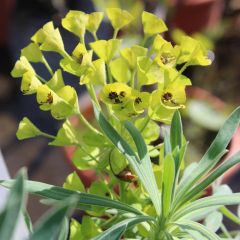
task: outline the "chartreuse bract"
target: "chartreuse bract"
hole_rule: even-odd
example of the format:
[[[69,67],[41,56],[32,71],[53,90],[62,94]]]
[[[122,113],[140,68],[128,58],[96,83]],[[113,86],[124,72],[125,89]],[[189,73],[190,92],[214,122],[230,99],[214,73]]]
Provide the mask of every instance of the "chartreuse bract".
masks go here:
[[[193,65],[207,66],[212,63],[201,43],[190,37],[183,35],[178,44],[174,44],[164,39],[163,34],[168,30],[163,20],[151,13],[143,12],[141,19],[144,36],[140,42],[123,47],[124,37],[118,38],[119,32],[127,28],[132,21],[139,21],[125,10],[110,7],[106,12],[106,16],[113,28],[113,37],[109,39],[98,39],[98,31],[105,14],[100,12],[86,13],[79,11],[70,11],[62,20],[62,26],[80,40],[70,53],[66,51],[59,29],[54,26],[52,22],[47,23],[31,37],[31,42],[21,52],[21,56],[12,71],[12,77],[21,78],[21,90],[24,95],[35,95],[40,109],[49,112],[53,118],[64,121],[55,137],[43,131],[36,126],[26,117],[20,122],[17,134],[19,140],[39,136],[44,136],[50,139],[49,145],[62,146],[75,146],[76,150],[73,156],[73,162],[78,170],[94,169],[98,181],[93,182],[87,188],[75,172],[66,178],[63,188],[32,181],[25,181],[25,189],[28,193],[39,195],[47,199],[43,203],[54,204],[63,201],[74,195],[74,206],[85,211],[81,223],[75,220],[71,220],[69,238],[74,240],[83,239],[205,239],[213,240],[237,237],[237,233],[228,232],[222,222],[223,214],[239,225],[239,218],[224,206],[240,204],[240,193],[233,193],[224,185],[214,189],[212,196],[204,196],[204,190],[209,186],[230,167],[240,162],[240,153],[236,154],[219,166],[217,164],[226,152],[226,148],[240,122],[240,108],[234,111],[221,129],[209,149],[200,161],[185,168],[184,160],[188,144],[183,134],[181,118],[179,110],[185,108],[186,97],[185,88],[191,84],[190,79],[183,74],[187,67]],[[96,121],[88,122],[81,110],[81,100],[79,103],[76,91],[72,86],[66,85],[63,76],[63,72],[76,76],[79,81],[79,87],[85,86],[92,101]],[[59,67],[53,70],[44,54],[47,50],[60,55]],[[40,76],[31,63],[43,64],[48,71],[48,75]],[[170,131],[163,127],[164,142],[154,145],[160,134],[160,124],[171,124]],[[15,180],[1,181],[2,186],[11,188],[15,186]],[[73,116],[78,118],[83,127],[79,128],[69,120]],[[91,33],[93,41],[85,43],[85,32]],[[69,213],[65,202],[60,204],[65,212]],[[36,230],[38,235],[46,225],[42,224],[40,230]],[[216,218],[217,225],[212,226],[211,221]],[[62,234],[62,239],[67,239],[67,234]],[[101,91],[96,95],[96,88]],[[66,230],[69,224],[65,221]],[[49,219],[54,218],[54,213]]]

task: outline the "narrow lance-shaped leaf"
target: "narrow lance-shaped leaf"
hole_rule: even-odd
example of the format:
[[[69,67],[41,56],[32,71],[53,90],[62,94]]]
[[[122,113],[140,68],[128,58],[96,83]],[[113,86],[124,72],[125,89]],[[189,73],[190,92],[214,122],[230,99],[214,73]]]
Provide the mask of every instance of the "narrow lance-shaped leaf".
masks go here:
[[[171,144],[169,134],[167,129],[164,129],[164,154],[165,158],[169,153],[170,155],[172,151]]]
[[[174,160],[171,154],[169,154],[165,157],[164,162],[163,176],[162,187],[162,211],[163,217],[167,217],[168,214],[171,206],[174,182],[175,180],[175,165]]]
[[[149,189],[150,196],[156,208],[160,209],[160,203],[161,201],[160,196],[153,171],[153,170],[147,147],[141,134],[137,129],[132,123],[126,121],[124,125],[128,131],[131,135],[134,141],[137,148],[139,157],[143,167],[144,168],[146,173],[146,177],[149,178],[150,182],[151,185],[148,186],[148,188],[152,187],[151,188],[151,193]],[[147,178],[145,181],[145,188],[147,185],[147,180],[146,182]]]
[[[188,190],[203,176],[209,172],[217,163],[221,157],[224,150],[227,146],[231,139],[239,124],[240,118],[240,107],[239,107],[232,113],[218,133],[215,139],[212,143],[208,150],[202,158],[194,171],[193,170],[194,174],[193,174],[179,184],[177,191],[177,195],[176,202],[177,202],[179,198],[180,200],[184,194],[185,195]]]
[[[96,240],[105,240],[109,239],[114,240],[119,240],[126,230],[142,222],[149,221],[153,221],[154,219],[150,217],[146,216],[138,216],[138,217],[127,219],[124,220],[116,224],[112,227],[105,231],[95,238],[93,239]]]
[[[173,150],[177,147],[179,147],[179,149],[181,149],[183,142],[182,144],[183,136],[182,123],[180,114],[178,110],[174,112],[174,114],[172,119],[170,131],[170,136],[171,146]],[[179,162],[183,159],[180,159],[180,154],[179,150],[175,156],[174,155],[175,165],[175,169],[176,173],[178,172],[181,162]]]
[[[36,240],[55,239],[59,239],[58,237],[61,232],[62,224],[64,223],[66,215],[68,217],[74,209],[77,204],[78,200],[78,197],[73,195],[69,198],[63,200],[63,201],[57,204],[60,205],[54,208],[56,209],[51,210],[38,221],[35,228],[33,233],[29,238],[29,240]]]
[[[16,180],[12,186],[11,189],[8,199],[7,199],[5,207],[3,211],[0,215],[0,239],[9,240],[11,240],[21,211],[25,203],[26,193],[25,195],[24,181],[26,177],[25,171],[23,170],[18,173]]]
[[[180,149],[182,146],[182,139],[183,135],[182,124],[181,117],[179,112],[177,109],[174,114],[172,120],[170,132],[170,137],[172,149],[175,149],[178,145]]]
[[[184,216],[197,210],[206,208],[211,207],[215,207],[225,205],[231,205],[240,204],[240,193],[233,193],[235,194],[219,195],[214,195],[212,196],[199,199],[193,202],[188,204],[177,211],[174,215],[172,219],[179,219]]]
[[[157,193],[155,189],[155,187],[152,183],[151,174],[149,178],[149,175],[145,172],[150,168],[146,167],[146,160],[141,159],[141,161],[136,155],[129,145],[118,133],[112,126],[105,118],[96,105],[94,103],[94,110],[96,118],[100,126],[106,135],[119,150],[122,154],[124,154],[126,158],[129,162],[145,188],[153,202],[153,203],[158,214],[160,214],[160,201],[157,201]],[[140,155],[141,157],[143,152],[141,152]]]
[[[183,220],[185,221],[180,221],[176,223],[174,223],[184,230],[190,233],[190,235],[192,235],[194,231],[195,232],[202,234],[207,240],[218,240],[222,239],[220,238],[213,232],[206,227],[199,223],[191,221]],[[196,239],[195,237],[194,239]]]
[[[187,201],[194,197],[195,196],[202,191],[212,183],[219,177],[223,174],[230,168],[239,163],[240,163],[240,152],[239,152],[235,154],[235,155],[228,159],[219,167],[204,180],[191,190],[188,194],[184,196],[184,199]]]
[[[58,240],[66,240],[68,239],[69,229],[69,221],[67,217],[65,217],[62,224]]]
[[[105,197],[101,197],[93,194],[83,193],[67,189],[66,189],[56,186],[44,183],[32,181],[27,181],[25,182],[26,186],[26,191],[32,194],[55,200],[62,200],[72,195],[76,195],[79,196],[79,199],[77,207],[81,209],[88,209],[89,206],[100,206],[108,208],[113,208],[127,212],[130,212],[138,215],[142,215],[142,213],[136,209],[128,205]],[[13,180],[2,180],[1,182],[0,180],[0,185],[5,186],[3,187],[11,188],[13,185],[15,181]]]

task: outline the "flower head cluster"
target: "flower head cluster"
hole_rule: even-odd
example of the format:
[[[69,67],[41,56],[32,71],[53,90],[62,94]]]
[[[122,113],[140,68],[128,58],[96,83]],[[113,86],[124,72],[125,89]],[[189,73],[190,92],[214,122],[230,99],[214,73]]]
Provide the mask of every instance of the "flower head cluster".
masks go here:
[[[74,174],[70,175],[64,185],[66,188],[84,191],[97,195],[118,198],[112,188],[116,184],[116,180],[133,184],[138,181],[133,168],[124,154],[120,153],[121,145],[111,143],[119,136],[126,141],[125,145],[130,151],[131,158],[139,151],[136,141],[132,136],[124,124],[127,119],[127,124],[134,125],[139,131],[143,137],[149,151],[149,156],[158,157],[162,154],[160,146],[154,146],[152,142],[158,139],[160,130],[159,126],[156,122],[170,123],[175,111],[184,107],[186,100],[185,87],[192,84],[190,79],[183,75],[184,70],[190,65],[200,65],[205,66],[211,63],[207,56],[207,52],[197,40],[183,35],[178,44],[174,45],[163,38],[162,33],[168,31],[165,23],[155,15],[147,12],[142,13],[142,24],[144,36],[141,43],[136,42],[132,45],[126,45],[126,38],[118,39],[118,32],[129,25],[135,19],[129,12],[116,8],[110,8],[105,12],[114,30],[112,38],[107,40],[99,40],[97,32],[105,15],[99,11],[89,14],[79,11],[70,11],[62,20],[62,27],[72,33],[79,38],[79,42],[69,54],[66,50],[59,29],[54,27],[53,22],[48,22],[32,36],[30,44],[22,49],[20,58],[16,63],[12,73],[13,77],[21,78],[21,91],[26,95],[34,94],[41,110],[50,112],[53,117],[64,121],[56,136],[50,135],[37,128],[28,118],[24,118],[18,127],[17,138],[24,139],[41,135],[51,139],[50,145],[63,146],[70,145],[75,146],[76,150],[73,157],[74,164],[79,170],[93,169],[103,181],[95,182],[86,190],[78,177]],[[72,86],[65,84],[62,71],[75,76],[79,79],[79,84],[85,86],[94,104],[107,116],[108,120],[104,124],[117,135],[109,137],[105,130],[96,127],[84,117],[79,107],[77,92]],[[139,209],[147,214],[157,215],[145,192],[149,186],[145,185],[145,191],[141,188],[129,188],[124,199],[130,205],[136,202],[140,202]],[[52,69],[44,55],[48,51],[60,54],[59,68]],[[49,76],[39,76],[32,63],[43,64],[49,72]],[[157,188],[161,188],[162,168],[159,164],[153,164],[154,175],[159,179]],[[87,213],[94,216],[101,216],[105,213],[103,208],[96,207]],[[72,116],[77,116],[83,126],[80,131],[69,119]],[[89,43],[84,42],[86,32],[91,33],[93,41]],[[185,152],[185,145],[172,150]],[[106,172],[109,176],[108,185],[104,178]],[[95,88],[101,89],[99,95],[96,94]],[[95,227],[95,222],[89,218],[85,221],[90,221]],[[84,219],[81,226],[85,226]]]
[[[105,12],[114,30],[113,37],[107,40],[99,40],[97,32],[105,15],[101,12],[94,12],[89,14],[79,11],[70,11],[62,20],[62,27],[79,37],[79,42],[70,53],[66,52],[59,29],[54,27],[53,22],[48,22],[31,37],[31,43],[22,49],[20,58],[12,71],[12,77],[22,77],[21,90],[25,95],[34,94],[41,110],[50,112],[55,119],[61,119],[65,121],[56,136],[51,136],[39,130],[37,134],[31,130],[34,126],[30,121],[23,120],[24,126],[20,124],[18,135],[20,139],[42,135],[52,138],[52,145],[75,145],[78,149],[76,155],[82,159],[86,159],[85,163],[75,163],[80,168],[89,168],[94,161],[89,160],[100,160],[105,155],[101,156],[100,149],[106,147],[107,155],[112,151],[112,147],[103,134],[86,120],[79,109],[78,99],[76,91],[72,86],[65,84],[62,74],[62,70],[78,77],[80,85],[85,85],[93,101],[98,105],[105,105],[103,109],[115,127],[120,130],[116,117],[119,121],[130,120],[142,133],[146,142],[150,143],[158,138],[159,128],[155,121],[166,123],[170,122],[175,111],[184,107],[186,99],[185,89],[192,81],[182,74],[189,65],[208,65],[212,62],[208,59],[206,49],[195,39],[183,35],[176,46],[163,38],[162,33],[166,32],[167,28],[163,20],[153,14],[146,12],[142,12],[142,24],[144,36],[141,43],[135,41],[135,44],[122,47],[124,39],[117,38],[119,30],[125,28],[135,19],[129,12],[116,8],[110,8]],[[61,56],[58,69],[52,69],[44,55],[48,51],[55,52]],[[75,114],[86,127],[86,130],[80,133],[67,119]],[[44,76],[39,76],[33,67],[31,63],[39,63],[44,65],[49,72],[48,81]],[[85,35],[87,31],[92,35],[93,41],[85,44]],[[95,93],[95,87],[100,88],[99,98]],[[126,166],[125,159],[121,167]],[[124,130],[121,134],[125,135]]]

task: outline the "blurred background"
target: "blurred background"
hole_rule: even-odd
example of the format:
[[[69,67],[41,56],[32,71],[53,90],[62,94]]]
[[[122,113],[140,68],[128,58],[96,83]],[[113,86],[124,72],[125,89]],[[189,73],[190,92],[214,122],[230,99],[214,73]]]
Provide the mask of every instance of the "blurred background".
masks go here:
[[[61,185],[68,173],[72,172],[72,167],[63,148],[48,147],[46,139],[42,138],[18,141],[15,135],[19,122],[25,115],[40,128],[51,134],[55,134],[61,123],[53,120],[49,114],[40,111],[33,96],[23,96],[20,91],[20,80],[12,79],[10,74],[15,62],[19,59],[21,49],[29,44],[31,36],[45,23],[49,21],[54,21],[55,26],[59,27],[65,44],[66,50],[71,51],[77,43],[77,38],[60,27],[61,19],[69,9],[84,11],[88,13],[95,11],[103,11],[108,7],[119,7],[127,10],[139,19],[143,10],[154,13],[165,20],[170,30],[166,37],[174,42],[180,34],[187,33],[197,38],[210,49],[209,56],[215,60],[210,67],[192,67],[183,73],[190,77],[194,86],[186,90],[189,98],[187,109],[183,113],[184,117],[185,133],[190,142],[189,152],[187,161],[197,161],[207,148],[228,114],[240,103],[240,0],[127,0],[97,0],[93,1],[69,0],[0,0],[0,147],[11,175],[14,176],[18,169],[23,166],[27,166],[30,179],[46,182],[52,184]],[[134,22],[128,30],[119,33],[130,37],[126,45],[139,41],[142,30],[138,23]],[[45,209],[42,205],[37,204],[38,199],[34,198],[29,201],[29,209],[31,217],[35,220],[40,216]],[[239,183],[240,175],[237,169],[223,180],[229,181],[233,191],[240,191]],[[112,29],[106,20],[101,26],[98,34],[100,39],[105,39],[112,36]],[[77,88],[80,98],[85,90],[73,76],[64,75],[65,79]],[[240,149],[240,130],[230,145],[230,154]],[[46,57],[55,70],[58,63],[58,57],[50,54]],[[44,74],[44,70],[39,67],[38,72]],[[86,41],[91,41],[90,37],[86,36]]]

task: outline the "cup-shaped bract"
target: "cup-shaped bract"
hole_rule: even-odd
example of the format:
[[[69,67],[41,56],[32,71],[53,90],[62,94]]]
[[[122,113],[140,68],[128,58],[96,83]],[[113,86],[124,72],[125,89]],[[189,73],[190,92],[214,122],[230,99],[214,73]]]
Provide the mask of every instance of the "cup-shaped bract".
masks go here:
[[[62,26],[69,31],[80,38],[83,43],[84,41],[84,36],[85,34],[89,16],[85,13],[81,11],[72,10],[67,13],[67,15],[62,20]]]
[[[156,34],[162,33],[168,30],[168,29],[163,20],[159,18],[155,15],[151,13],[144,11],[142,14],[142,21],[144,34],[148,37],[152,36]]]
[[[26,117],[24,117],[19,124],[19,126],[16,135],[19,140],[21,140],[36,137],[42,135],[42,132]]]
[[[118,30],[124,27],[130,23],[133,19],[133,17],[128,11],[117,8],[108,8],[107,11],[107,15],[112,25],[115,30]]]

